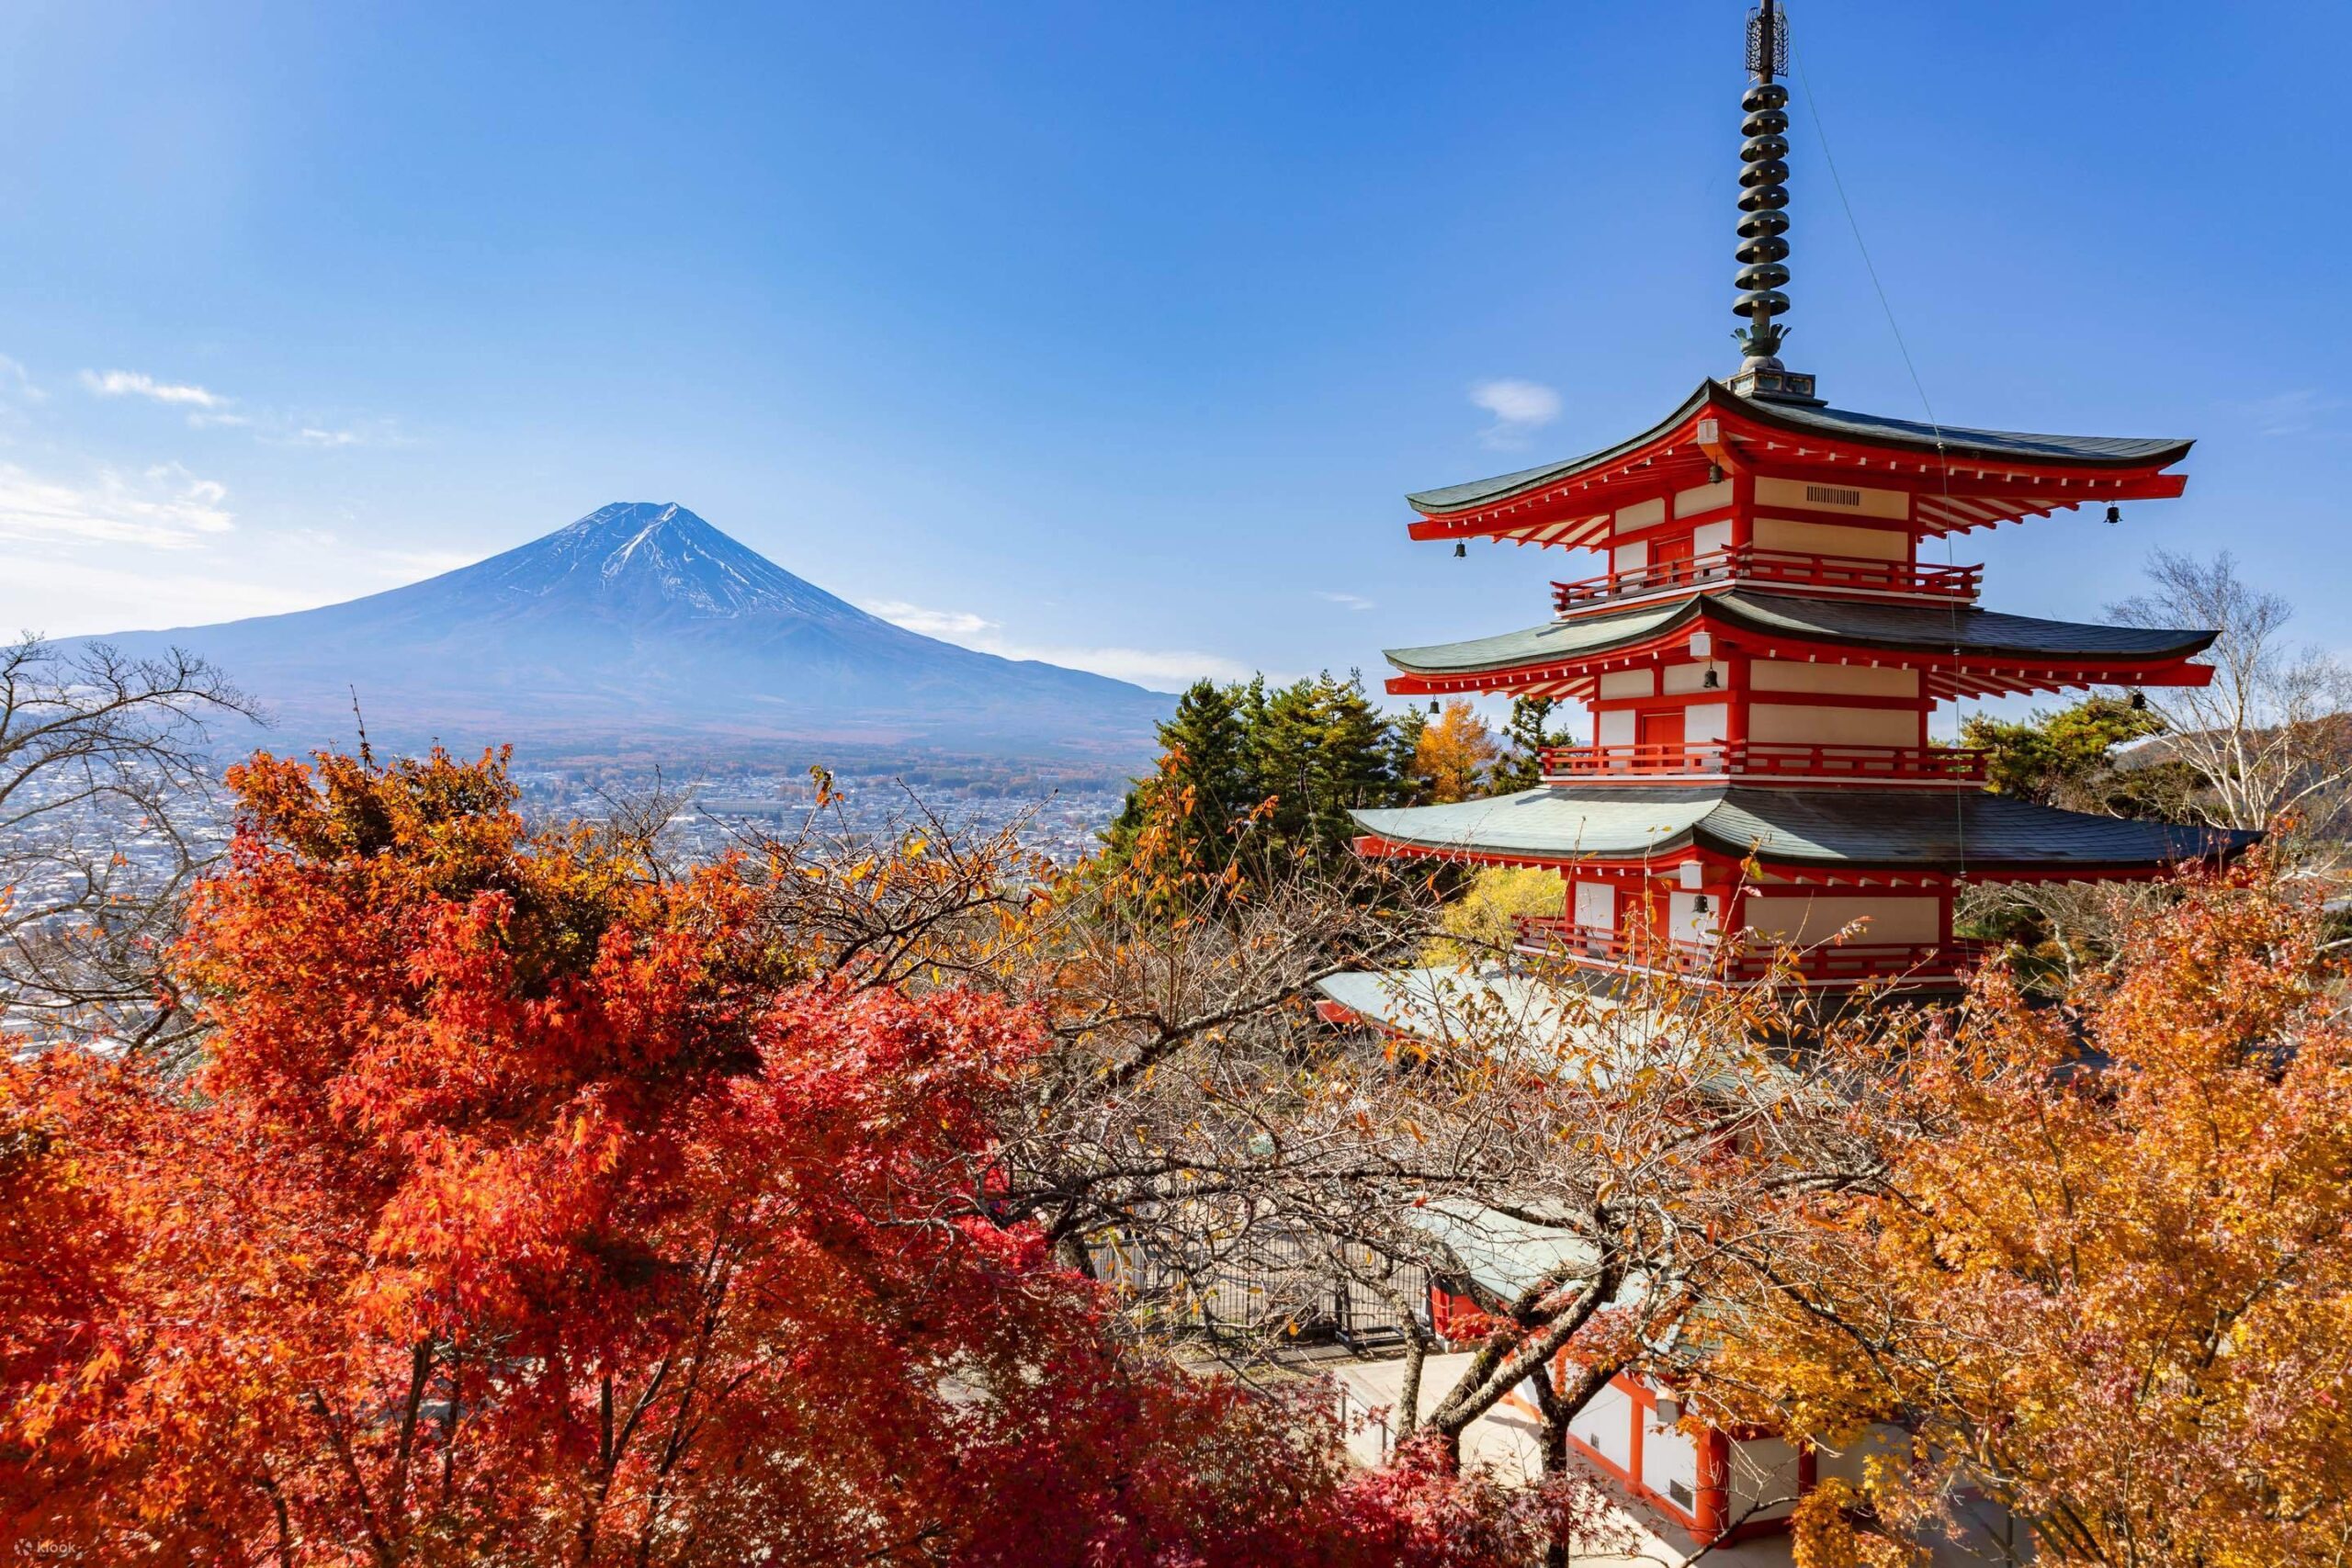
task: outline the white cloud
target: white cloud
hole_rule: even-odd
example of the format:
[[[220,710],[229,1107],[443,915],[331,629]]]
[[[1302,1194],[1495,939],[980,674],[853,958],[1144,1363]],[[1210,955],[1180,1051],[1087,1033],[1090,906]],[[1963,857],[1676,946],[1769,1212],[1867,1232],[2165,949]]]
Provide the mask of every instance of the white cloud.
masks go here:
[[[0,538],[47,541],[75,540],[171,549],[195,548],[206,536],[225,533],[234,527],[233,514],[226,509],[226,487],[193,475],[176,464],[153,466],[136,478],[104,468],[87,482],[73,483],[37,476],[14,465],[0,465]]]
[[[376,549],[366,552],[371,558],[380,563],[379,570],[381,574],[399,577],[404,580],[437,576],[480,561],[486,558],[479,551],[408,551]]]
[[[963,640],[982,637],[1001,629],[997,623],[968,612],[932,609],[900,601],[873,601],[863,606],[874,615],[919,634],[948,640]]]
[[[28,370],[21,363],[5,355],[0,355],[0,395],[6,395],[25,402],[40,402],[46,400],[47,392],[33,382]]]
[[[198,625],[308,608],[322,602],[322,593],[256,582],[245,577],[203,576],[177,570],[150,574],[51,556],[0,549],[0,626],[61,637]]]
[[[1254,668],[1223,656],[1193,649],[1148,649],[1121,647],[1078,647],[1027,644],[1003,636],[1000,624],[972,612],[928,608],[900,601],[869,601],[863,606],[871,613],[913,632],[1015,660],[1035,660],[1087,671],[1162,691],[1178,690],[1203,677],[1224,681],[1246,681],[1257,672]]]
[[[345,422],[314,412],[250,407],[240,412],[238,400],[197,384],[163,382],[145,373],[116,369],[103,372],[83,370],[79,380],[93,394],[103,397],[137,397],[185,409],[188,428],[249,430],[256,441],[269,445],[322,449],[404,445],[406,441],[395,421],[370,417]],[[0,384],[5,384],[9,361],[0,357]]]
[[[1483,445],[1506,448],[1523,445],[1527,434],[1555,420],[1562,410],[1559,392],[1545,385],[1529,380],[1505,378],[1475,383],[1468,394],[1473,404],[1494,416],[1496,423],[1479,435]]]
[[[2261,436],[2271,437],[2308,434],[2343,406],[2341,399],[2314,387],[2294,389],[2233,405],[2255,423]]]
[[[1376,603],[1371,599],[1352,593],[1330,591],[1317,591],[1316,597],[1353,611],[1362,612],[1376,609]]]
[[[390,419],[365,419],[347,423],[327,423],[316,415],[272,414],[257,425],[256,439],[267,444],[327,450],[363,446],[403,446],[407,441],[397,423]]]
[[[1260,672],[1254,667],[1223,656],[1191,649],[1145,649],[1124,648],[1047,647],[1035,649],[1011,648],[988,649],[1015,660],[1032,660],[1090,671],[1159,691],[1176,692],[1204,678],[1226,682],[1248,681]]]
[[[167,404],[185,405],[208,410],[218,409],[232,400],[195,384],[161,382],[144,373],[111,369],[103,373],[83,370],[80,378],[85,387],[96,395],[110,397],[134,395]]]

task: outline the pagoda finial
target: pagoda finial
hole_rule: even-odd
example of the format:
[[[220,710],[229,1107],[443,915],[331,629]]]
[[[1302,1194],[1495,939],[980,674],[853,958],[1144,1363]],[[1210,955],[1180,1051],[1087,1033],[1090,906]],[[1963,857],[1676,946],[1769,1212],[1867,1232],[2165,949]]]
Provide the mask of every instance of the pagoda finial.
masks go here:
[[[1746,351],[1734,388],[1749,395],[1781,395],[1812,400],[1812,377],[1787,374],[1777,355],[1788,331],[1775,320],[1788,310],[1790,300],[1781,288],[1789,281],[1787,228],[1788,91],[1776,78],[1787,70],[1789,59],[1786,18],[1775,0],[1763,0],[1747,17],[1746,64],[1752,82],[1744,94],[1739,209],[1736,286],[1741,291],[1734,310],[1750,324],[1735,334]]]

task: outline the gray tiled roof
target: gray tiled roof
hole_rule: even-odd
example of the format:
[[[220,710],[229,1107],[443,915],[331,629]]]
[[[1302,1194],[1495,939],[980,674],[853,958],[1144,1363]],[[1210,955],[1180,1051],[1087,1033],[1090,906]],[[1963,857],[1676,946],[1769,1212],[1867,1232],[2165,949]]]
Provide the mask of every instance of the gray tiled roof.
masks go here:
[[[1386,971],[1346,971],[1317,982],[1317,991],[1362,1018],[1431,1039],[1476,1027],[1521,1031],[1535,1036],[1556,1037],[1565,1030],[1618,1004],[1622,980],[1585,968],[1530,975],[1495,963],[1473,968],[1446,964]]]
[[[1706,617],[1731,627],[1855,647],[1928,653],[1951,651],[2036,658],[2108,657],[2131,661],[2187,657],[2211,644],[2214,632],[2188,628],[2146,628],[2045,620],[1960,606],[1807,598],[1780,593],[1739,590],[1610,615],[1588,615],[1464,642],[1387,650],[1384,657],[1408,674],[1444,675],[1511,669],[1613,650]]]
[[[1548,860],[1639,857],[1690,846],[1791,864],[1851,864],[1940,870],[2054,864],[2083,869],[2156,868],[2183,859],[2242,850],[2258,834],[2069,812],[1984,792],[1810,790],[1720,785],[1556,787],[1453,805],[1352,813],[1366,830],[1390,841],[1430,849],[1477,852]]]
[[[1944,452],[1947,456],[2088,467],[2163,465],[2179,459],[2193,444],[2188,439],[2076,436],[1933,425],[1923,422],[1767,400],[1743,398],[1720,382],[1709,380],[1657,424],[1624,441],[1574,458],[1490,478],[1408,494],[1407,502],[1424,513],[1447,513],[1522,493],[1598,466],[1655,440],[1711,400],[1738,403],[1744,415],[1795,432],[1813,431],[1848,438]]]
[[[1891,440],[1935,450],[1939,443],[1949,454],[1987,457],[2007,457],[2041,463],[2144,464],[2169,454],[2168,461],[2184,455],[2192,444],[2188,439],[2077,436],[1935,425],[1920,421],[1771,401],[1760,406],[1773,419],[1833,434],[1873,440]]]

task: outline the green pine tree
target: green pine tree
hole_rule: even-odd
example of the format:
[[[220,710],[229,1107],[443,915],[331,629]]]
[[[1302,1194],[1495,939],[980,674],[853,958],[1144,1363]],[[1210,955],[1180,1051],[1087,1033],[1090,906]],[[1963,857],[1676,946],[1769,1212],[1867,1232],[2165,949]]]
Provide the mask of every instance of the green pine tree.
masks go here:
[[[1546,729],[1546,721],[1558,704],[1557,698],[1522,696],[1514,700],[1505,733],[1507,747],[1505,755],[1492,772],[1492,793],[1506,794],[1536,787],[1541,782],[1542,769],[1541,753],[1546,749],[1566,743],[1566,734]]]
[[[1423,707],[1416,702],[1390,719],[1390,769],[1396,783],[1394,803],[1400,805],[1428,804],[1430,781],[1419,773],[1418,763],[1421,737],[1428,725],[1428,716]]]
[[[1250,748],[1250,722],[1256,682],[1249,688],[1201,680],[1182,694],[1172,717],[1157,728],[1164,759],[1156,773],[1136,783],[1104,838],[1113,856],[1124,859],[1150,814],[1160,806],[1177,807],[1189,792],[1192,807],[1179,817],[1178,832],[1200,870],[1220,870],[1232,862],[1246,818],[1261,799]]]
[[[1321,722],[1318,788],[1313,818],[1314,852],[1323,861],[1352,853],[1352,842],[1360,828],[1350,814],[1352,809],[1384,807],[1396,803],[1400,793],[1400,775],[1396,767],[1390,723],[1373,704],[1365,691],[1360,671],[1351,671],[1346,682],[1336,681],[1326,672],[1317,682],[1317,710]]]
[[[2003,720],[1983,713],[1969,716],[1962,725],[1961,744],[1988,751],[1986,788],[1996,793],[2077,810],[2090,810],[2128,817],[2168,814],[2177,810],[2193,785],[2183,765],[2171,760],[2136,768],[2118,768],[2113,755],[2117,747],[2161,734],[2165,727],[2155,715],[2114,697],[2098,695],[2056,712],[2037,710],[2024,722]]]

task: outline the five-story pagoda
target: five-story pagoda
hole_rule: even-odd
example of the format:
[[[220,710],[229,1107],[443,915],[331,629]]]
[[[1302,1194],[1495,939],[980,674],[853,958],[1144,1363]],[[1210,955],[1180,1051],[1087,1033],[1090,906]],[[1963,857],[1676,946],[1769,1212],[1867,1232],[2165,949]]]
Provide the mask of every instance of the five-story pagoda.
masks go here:
[[[2213,671],[2192,660],[2215,634],[2037,620],[1978,607],[1979,569],[1932,563],[1955,535],[2084,506],[2114,521],[2120,503],[2178,496],[2188,440],[2063,436],[1953,427],[1833,409],[1778,357],[1788,282],[1785,38],[1770,0],[1750,21],[1737,253],[1746,358],[1729,381],[1709,380],[1653,426],[1611,446],[1562,462],[1408,496],[1417,540],[1489,538],[1598,551],[1606,570],[1553,586],[1553,617],[1534,626],[1456,643],[1391,650],[1390,693],[1419,698],[1482,692],[1582,700],[1593,741],[1548,753],[1542,787],[1496,799],[1358,813],[1363,852],[1555,869],[1569,883],[1563,917],[1524,924],[1525,947],[1600,970],[1671,962],[1731,979],[1759,978],[1780,948],[1794,983],[1832,989],[1895,979],[1946,983],[1974,956],[1952,931],[1954,890],[1964,881],[2046,882],[2159,877],[2181,860],[2241,849],[2245,835],[2058,810],[1984,791],[1982,756],[1930,742],[1930,717],[1939,701],[2094,687],[2204,684]]]

